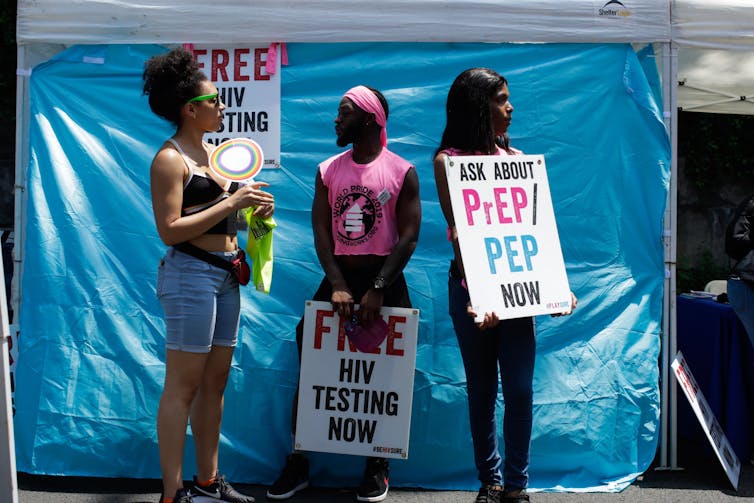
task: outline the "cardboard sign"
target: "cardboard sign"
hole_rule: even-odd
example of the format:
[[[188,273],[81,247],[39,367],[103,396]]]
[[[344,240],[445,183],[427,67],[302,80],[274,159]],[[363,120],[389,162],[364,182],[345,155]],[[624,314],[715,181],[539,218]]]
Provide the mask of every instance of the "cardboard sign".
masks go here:
[[[566,312],[570,310],[570,291],[564,265],[550,193],[544,157],[540,155],[517,155],[513,156],[453,156],[446,159],[446,170],[451,202],[471,303],[478,315],[477,321],[482,321],[485,312],[494,312],[502,319]]]
[[[201,69],[217,88],[225,106],[224,116],[221,131],[205,134],[205,140],[216,145],[224,141],[235,138],[250,138],[258,143],[265,155],[264,168],[280,167],[280,133],[281,113],[280,70],[273,75],[266,73],[265,68],[268,46],[244,46],[238,47],[212,46],[197,44],[190,47]]]
[[[734,488],[738,488],[741,464],[737,456],[733,450],[718,421],[712,412],[691,371],[680,350],[671,364],[674,374],[717,456]]]
[[[295,449],[377,457],[406,459],[408,455],[419,311],[414,309],[383,307],[381,312],[389,331],[380,345],[371,353],[361,353],[350,343],[341,320],[329,302],[306,301],[296,427]]]

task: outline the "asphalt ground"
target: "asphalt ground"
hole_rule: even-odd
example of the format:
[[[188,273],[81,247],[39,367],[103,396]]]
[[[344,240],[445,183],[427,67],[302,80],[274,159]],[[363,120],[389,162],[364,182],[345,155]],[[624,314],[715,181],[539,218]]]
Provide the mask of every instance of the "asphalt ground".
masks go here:
[[[639,503],[660,502],[697,503],[737,501],[754,501],[754,466],[749,461],[743,462],[738,489],[734,490],[720,465],[715,458],[705,457],[685,459],[679,455],[679,470],[650,468],[621,493],[587,493],[531,492],[531,500],[535,503],[572,503],[576,502]],[[95,503],[104,502],[127,503],[157,503],[160,497],[161,481],[154,479],[114,479],[71,477],[53,477],[18,473],[19,503]],[[472,503],[476,496],[476,491],[434,491],[421,489],[391,488],[386,501],[402,503]],[[293,503],[342,503],[355,501],[353,488],[332,488],[310,487],[297,494],[289,501]],[[235,488],[256,498],[258,502],[268,502],[265,496],[266,486],[233,483]]]

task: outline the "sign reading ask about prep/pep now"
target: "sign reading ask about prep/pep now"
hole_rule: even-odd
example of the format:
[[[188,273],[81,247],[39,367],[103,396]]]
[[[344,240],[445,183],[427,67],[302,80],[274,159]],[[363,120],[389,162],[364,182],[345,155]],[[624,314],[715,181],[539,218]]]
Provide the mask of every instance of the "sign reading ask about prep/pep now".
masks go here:
[[[570,292],[560,245],[544,159],[543,155],[514,155],[510,156],[449,156],[446,161],[446,172],[451,202],[471,304],[481,321],[486,312],[494,312],[502,319],[566,312],[570,310]]]

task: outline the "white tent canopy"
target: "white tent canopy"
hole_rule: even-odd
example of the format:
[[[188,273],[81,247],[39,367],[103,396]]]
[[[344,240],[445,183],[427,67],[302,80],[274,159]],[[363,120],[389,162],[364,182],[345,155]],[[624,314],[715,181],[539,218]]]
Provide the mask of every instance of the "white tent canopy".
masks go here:
[[[754,44],[754,4],[749,0],[720,0],[713,2],[702,0],[676,0],[669,2],[672,14],[672,41],[680,46],[713,49],[719,49],[750,50]]]
[[[678,53],[678,106],[684,111],[690,111],[714,113],[754,115],[754,52],[750,51],[688,48],[684,47]]]
[[[557,42],[642,43],[671,42],[681,49],[678,58],[678,106],[683,110],[720,113],[754,114],[754,54],[748,53],[754,43],[754,4],[747,0],[723,0],[712,3],[701,0],[643,0],[594,2],[590,0],[576,0],[563,4],[542,1],[478,0],[447,3],[442,0],[394,0],[377,3],[367,0],[350,1],[346,10],[337,0],[288,1],[262,0],[249,3],[231,0],[213,3],[212,22],[208,22],[206,3],[198,0],[129,2],[117,0],[85,0],[63,3],[52,0],[22,1],[18,3],[17,40],[23,51],[40,44],[185,43],[188,32],[192,42],[202,43],[218,41],[254,43],[271,41],[314,42],[392,41],[399,42]],[[29,67],[46,56],[33,57],[33,52],[24,59]]]
[[[701,0],[677,0],[671,3],[672,15],[672,42],[681,48],[678,54],[678,105],[682,110],[734,114],[754,114],[754,52],[754,3],[748,0],[728,0],[712,2]]]
[[[337,0],[221,0],[211,4],[198,0],[142,0],[137,2],[116,0],[19,0],[17,10],[18,58],[16,168],[16,219],[23,219],[25,172],[28,160],[26,130],[28,122],[28,70],[65,46],[76,44],[166,44],[223,42],[227,43],[308,42],[493,42],[662,44],[662,73],[666,122],[673,141],[673,168],[666,226],[665,356],[674,354],[675,307],[675,165],[677,108],[722,113],[754,113],[754,55],[745,52],[754,49],[754,3],[749,0],[579,0],[564,2],[497,0],[463,0],[451,3],[444,0],[353,0],[347,3]],[[16,222],[16,277],[21,276],[24,245],[23,226]],[[20,307],[20,292],[14,284],[14,307]]]
[[[23,44],[38,42],[91,44],[110,43],[179,43],[185,41],[190,32],[192,42],[201,43],[223,41],[249,43],[275,41],[298,42],[336,42],[381,41],[416,42],[647,42],[670,40],[670,13],[665,0],[633,0],[629,2],[606,1],[605,5],[589,0],[573,0],[564,4],[543,1],[477,0],[450,2],[443,0],[390,0],[379,2],[368,0],[351,0],[346,5],[339,0],[257,1],[222,0],[209,5],[201,0],[128,2],[117,0],[87,0],[63,3],[53,0],[30,1],[20,0],[18,6],[18,43]]]

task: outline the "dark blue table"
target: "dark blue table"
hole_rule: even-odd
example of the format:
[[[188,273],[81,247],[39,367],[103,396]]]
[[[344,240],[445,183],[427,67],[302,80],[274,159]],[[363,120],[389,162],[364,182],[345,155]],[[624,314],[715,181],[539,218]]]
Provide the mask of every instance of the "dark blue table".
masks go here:
[[[677,347],[683,354],[700,388],[741,462],[746,464],[754,455],[754,350],[743,326],[729,305],[708,299],[692,298],[682,295],[677,298]],[[705,435],[685,397],[679,387],[678,392],[678,430],[679,444],[687,440],[708,445]]]

